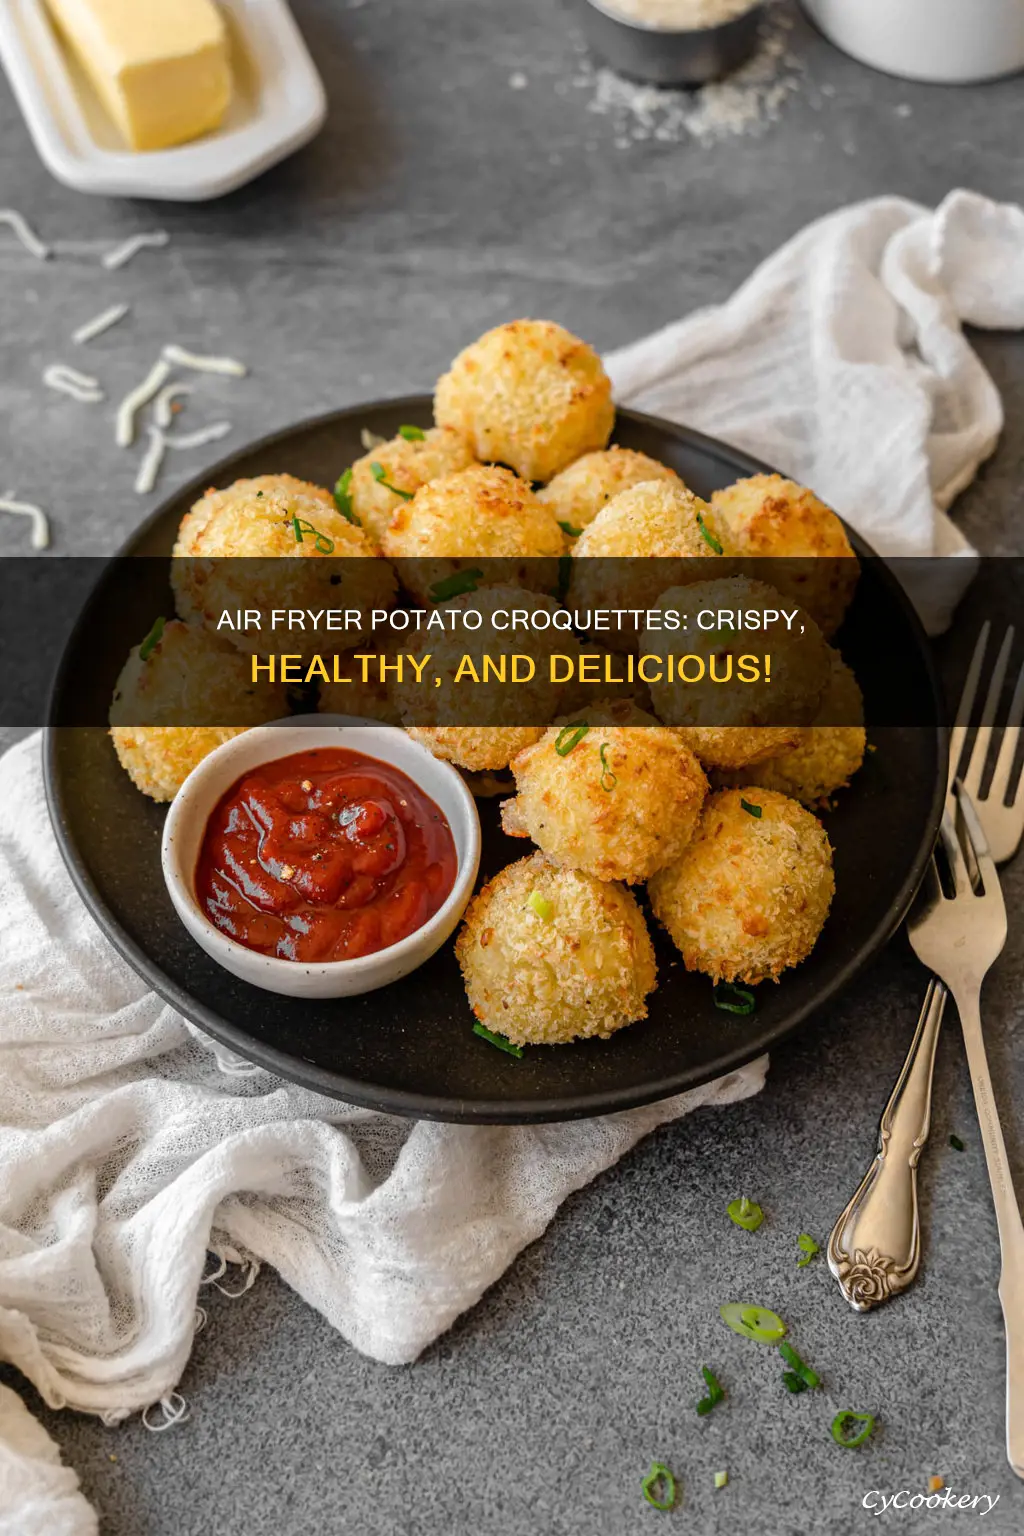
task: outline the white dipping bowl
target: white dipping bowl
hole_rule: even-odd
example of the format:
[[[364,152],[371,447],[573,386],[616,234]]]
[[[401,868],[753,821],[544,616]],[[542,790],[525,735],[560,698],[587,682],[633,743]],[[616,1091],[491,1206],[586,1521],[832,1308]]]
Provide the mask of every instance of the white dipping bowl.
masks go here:
[[[387,725],[359,723],[353,717],[318,714],[251,729],[219,746],[190,773],[170,805],[164,827],[161,853],[163,874],[174,908],[191,936],[205,952],[237,978],[264,989],[292,997],[317,999],[361,995],[397,981],[427,961],[452,934],[469,900],[477,876],[480,854],[480,825],[475,800],[456,768],[438,760],[401,730]],[[315,748],[350,748],[402,770],[434,801],[447,818],[455,845],[457,869],[454,885],[443,905],[424,925],[400,941],[372,954],[344,960],[308,964],[281,959],[251,950],[222,933],[202,911],[195,894],[194,875],[208,819],[219,800],[240,777],[261,764]]]
[[[1024,70],[1024,0],[803,0],[805,9],[827,38],[854,58],[878,70],[912,80],[958,84],[981,82]]]

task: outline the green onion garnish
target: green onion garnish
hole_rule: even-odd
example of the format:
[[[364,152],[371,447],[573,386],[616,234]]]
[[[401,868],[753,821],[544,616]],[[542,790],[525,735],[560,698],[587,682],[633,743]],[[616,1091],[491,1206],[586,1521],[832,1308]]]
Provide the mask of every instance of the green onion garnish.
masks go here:
[[[477,568],[457,571],[432,585],[429,590],[431,599],[438,602],[460,595],[476,591],[478,583],[483,577],[483,571]]]
[[[864,1443],[871,1434],[875,1426],[875,1417],[868,1413],[859,1413],[848,1410],[844,1410],[836,1415],[831,1426],[832,1437],[838,1445],[844,1448],[854,1448]],[[863,1424],[863,1428],[853,1435],[844,1432],[847,1422]]]
[[[788,1342],[782,1341],[778,1346],[780,1355],[792,1369],[806,1387],[814,1388],[820,1386],[820,1378],[814,1370],[806,1364]]]
[[[599,750],[599,755],[602,771],[600,782],[601,789],[609,793],[614,790],[618,782],[617,776],[611,769],[606,758],[607,745],[602,743]]]
[[[370,469],[374,480],[402,499],[408,501],[413,499],[414,493],[403,490],[391,483],[386,477],[386,472],[380,462],[372,461],[370,465]]]
[[[555,741],[555,750],[558,755],[564,757],[568,755],[589,731],[589,723],[575,723],[566,726],[561,729]]]
[[[756,999],[753,992],[727,982],[719,982],[713,989],[714,1006],[720,1010],[743,1016],[753,1013],[756,1006]]]
[[[696,518],[697,524],[704,540],[707,544],[717,555],[723,555],[723,547],[719,541],[710,531],[705,524],[701,513],[697,513]]]
[[[473,1026],[473,1032],[493,1045],[516,1058],[522,1058],[524,1049],[515,1045],[502,1035],[493,1032],[479,1022],[475,1022]]]
[[[801,1233],[798,1238],[798,1245],[804,1256],[798,1260],[798,1267],[804,1267],[810,1263],[812,1258],[820,1251],[820,1245],[806,1233]]]
[[[728,1472],[724,1470],[714,1472],[714,1485],[716,1489],[721,1488],[726,1486],[728,1482]]]
[[[949,1138],[951,1147],[959,1152],[963,1152],[965,1149],[965,1144],[957,1135],[953,1134]]]
[[[787,1331],[783,1320],[774,1311],[751,1304],[732,1302],[720,1305],[720,1314],[724,1322],[735,1332],[743,1337],[767,1344],[777,1344]]]
[[[757,819],[762,819],[762,806],[749,802],[741,797],[740,803],[742,810],[751,816]]]
[[[354,512],[351,502],[351,488],[353,472],[349,466],[336,481],[333,492],[334,500],[338,510],[349,522],[356,526],[361,526],[360,520]]]
[[[543,896],[537,891],[532,891],[527,900],[527,905],[534,911],[536,915],[544,921],[551,921],[554,914],[554,907],[552,902]]]
[[[399,435],[407,441],[421,441],[425,440],[425,432],[417,426],[413,425],[401,425],[398,430]]]
[[[747,1231],[754,1232],[760,1227],[764,1218],[762,1208],[756,1203],[744,1196],[729,1203],[727,1207],[727,1212],[731,1220],[738,1226]]]
[[[315,527],[312,523],[304,519],[299,518],[297,514],[292,517],[295,542],[301,544],[304,534],[312,535],[317,552],[323,554],[331,554],[334,549],[334,541]]]
[[[672,1473],[663,1463],[653,1462],[649,1473],[642,1481],[642,1492],[646,1501],[658,1510],[667,1511],[674,1507],[676,1500],[676,1483]],[[662,1497],[658,1497],[656,1490],[659,1484],[663,1487]]]
[[[160,642],[164,632],[166,621],[164,617],[158,617],[151,629],[141,643],[139,649],[139,659],[145,663]]]
[[[716,1404],[724,1399],[724,1390],[712,1370],[706,1366],[701,1367],[703,1377],[708,1389],[708,1395],[700,1400],[696,1405],[698,1415],[704,1416],[710,1412]]]
[[[786,1370],[783,1374],[782,1380],[784,1385],[789,1392],[795,1395],[804,1392],[807,1388],[807,1384],[798,1374],[791,1370]]]
[[[575,526],[568,521],[558,520],[558,525],[566,536],[572,538],[577,538],[582,535],[583,529]]]

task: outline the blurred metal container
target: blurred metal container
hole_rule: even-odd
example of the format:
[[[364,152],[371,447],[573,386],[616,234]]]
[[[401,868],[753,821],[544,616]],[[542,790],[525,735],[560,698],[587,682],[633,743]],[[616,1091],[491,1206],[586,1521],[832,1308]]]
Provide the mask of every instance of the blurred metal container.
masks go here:
[[[989,80],[1024,70],[1024,0],[803,0],[805,11],[829,40],[854,58],[881,71],[909,79],[932,82],[967,83]]]
[[[617,14],[596,0],[577,0],[577,9],[590,47],[619,74],[663,86],[699,86],[736,71],[756,50],[763,7],[759,0],[750,9],[720,25],[700,29],[678,30],[655,27]]]

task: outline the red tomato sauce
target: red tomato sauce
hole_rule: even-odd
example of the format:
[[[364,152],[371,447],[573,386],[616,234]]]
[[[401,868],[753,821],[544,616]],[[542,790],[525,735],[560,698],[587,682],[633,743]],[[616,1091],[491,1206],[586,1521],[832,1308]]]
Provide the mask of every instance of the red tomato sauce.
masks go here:
[[[451,828],[438,806],[400,769],[354,750],[325,748],[294,754],[261,765],[240,778],[219,801],[207,823],[194,876],[196,897],[204,913],[223,933],[254,951],[309,964],[348,959],[384,950],[417,930],[442,906],[456,881],[457,859]]]

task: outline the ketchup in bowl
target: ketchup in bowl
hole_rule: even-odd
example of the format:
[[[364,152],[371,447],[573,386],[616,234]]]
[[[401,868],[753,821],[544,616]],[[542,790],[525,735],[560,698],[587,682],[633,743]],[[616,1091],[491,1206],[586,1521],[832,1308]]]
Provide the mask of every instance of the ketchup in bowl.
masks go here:
[[[286,960],[314,963],[351,959],[385,949],[418,930],[441,908],[454,885],[458,859],[449,822],[436,804],[399,768],[354,750],[322,747],[263,763],[238,779],[220,800],[207,821],[194,876],[195,894],[202,911],[221,932],[251,950]]]

